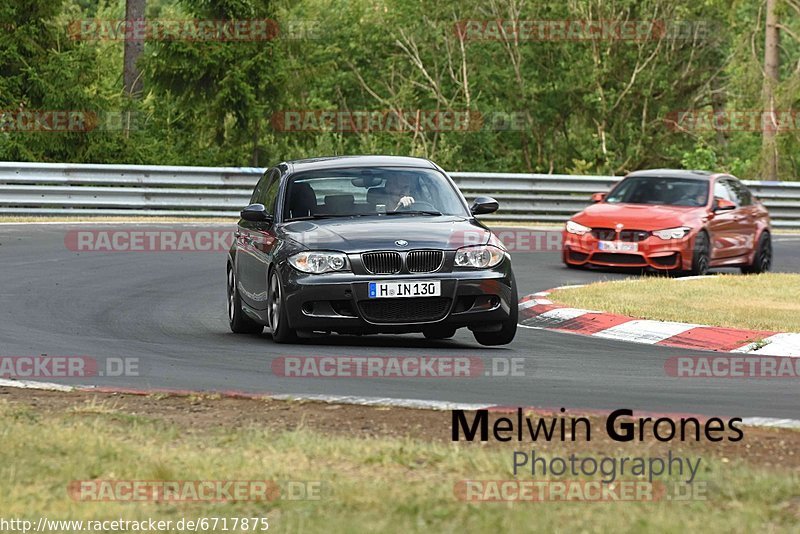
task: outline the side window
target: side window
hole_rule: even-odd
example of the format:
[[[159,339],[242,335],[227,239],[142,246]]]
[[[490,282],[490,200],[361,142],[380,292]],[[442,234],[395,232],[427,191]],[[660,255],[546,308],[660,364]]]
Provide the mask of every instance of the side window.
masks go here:
[[[737,202],[737,199],[733,197],[732,193],[726,184],[727,180],[716,180],[714,187],[714,198],[720,198],[734,202]]]
[[[268,186],[258,202],[265,206],[267,213],[275,215],[276,201],[278,193],[280,182],[277,171],[276,171],[270,175],[271,177],[270,182]]]
[[[270,183],[272,172],[270,171],[266,171],[259,180],[259,181],[250,199],[250,204],[259,203],[261,202],[257,199],[263,198],[267,188]]]
[[[268,213],[275,215],[276,199],[280,183],[278,170],[273,169],[266,172],[259,181],[250,200],[250,204],[259,203],[264,205]]]
[[[727,182],[728,183],[737,199],[740,206],[747,206],[752,205],[752,195],[748,188],[738,180],[732,179]]]

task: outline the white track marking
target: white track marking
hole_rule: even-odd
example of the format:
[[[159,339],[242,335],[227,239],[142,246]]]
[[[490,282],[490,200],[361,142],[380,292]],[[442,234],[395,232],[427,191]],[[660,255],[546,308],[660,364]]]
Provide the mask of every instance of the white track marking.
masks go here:
[[[487,404],[459,403],[432,400],[410,399],[367,397],[329,395],[295,395],[287,394],[285,395],[270,395],[269,398],[277,400],[314,401],[336,404],[349,404],[369,406],[401,407],[408,408],[443,410],[451,410],[455,409],[472,410],[486,409],[492,406]]]
[[[632,320],[596,333],[593,336],[609,339],[638,342],[639,343],[654,344],[702,325],[673,322],[668,322],[649,320]]]
[[[767,344],[760,348],[755,348],[755,344],[749,345],[755,350],[743,351],[751,354],[793,357],[800,357],[800,333],[780,333],[764,338],[764,340]],[[741,349],[736,350],[738,353]]]
[[[48,390],[69,392],[74,390],[76,388],[67,385],[43,382],[20,380],[11,380],[0,378],[0,387],[10,387],[26,389]]]
[[[772,427],[779,428],[800,428],[800,421],[789,419],[783,419],[760,417],[746,417],[742,419],[742,424],[750,426]]]
[[[597,313],[590,310],[571,308],[559,308],[550,310],[538,315],[535,319],[540,319],[549,322],[563,322],[569,320],[591,313]]]
[[[346,396],[328,395],[297,395],[281,394],[279,395],[265,395],[265,397],[277,400],[300,401],[312,401],[341,404],[346,404],[370,406],[399,407],[438,410],[448,410],[461,409],[470,411],[484,409],[492,409],[495,405],[483,403],[462,403],[417,399]],[[49,383],[28,381],[7,380],[0,378],[0,386],[32,389],[66,391],[84,390],[95,386],[79,386],[75,387]],[[800,420],[759,417],[745,417],[742,422],[749,426],[764,426],[782,428],[800,428]]]

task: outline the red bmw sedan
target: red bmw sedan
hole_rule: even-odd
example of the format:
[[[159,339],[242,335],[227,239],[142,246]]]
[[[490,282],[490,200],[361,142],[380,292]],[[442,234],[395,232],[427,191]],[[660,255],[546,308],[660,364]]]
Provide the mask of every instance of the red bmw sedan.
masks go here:
[[[594,203],[568,220],[563,233],[563,260],[567,267],[576,268],[585,266],[650,268],[665,271],[680,271],[700,276],[715,267],[739,267],[745,274],[769,271],[772,261],[771,229],[769,215],[765,207],[737,178],[728,174],[697,171],[659,169],[632,172],[620,181],[608,194],[596,193],[591,197]]]

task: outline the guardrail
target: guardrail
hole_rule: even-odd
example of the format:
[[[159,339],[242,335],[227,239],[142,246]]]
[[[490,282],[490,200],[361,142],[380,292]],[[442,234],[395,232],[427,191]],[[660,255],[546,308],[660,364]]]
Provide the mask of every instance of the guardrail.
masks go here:
[[[246,205],[263,168],[238,168],[24,163],[0,162],[0,215],[73,215],[199,217],[233,217]],[[589,204],[588,194],[607,190],[622,177],[456,172],[450,174],[466,196],[491,195],[501,202],[501,209],[496,213],[482,218],[488,221],[504,221],[562,222]],[[800,228],[800,183],[782,182],[744,181],[768,207],[775,227]]]

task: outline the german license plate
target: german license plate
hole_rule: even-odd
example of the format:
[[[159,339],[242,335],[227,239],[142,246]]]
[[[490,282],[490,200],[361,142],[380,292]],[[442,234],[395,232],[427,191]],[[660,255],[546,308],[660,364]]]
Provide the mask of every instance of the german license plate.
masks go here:
[[[602,251],[615,252],[638,252],[638,243],[613,242],[611,241],[600,241],[598,244],[598,249]]]
[[[416,281],[412,282],[369,282],[369,298],[393,298],[416,297],[433,297],[441,295],[441,283],[438,281]]]

